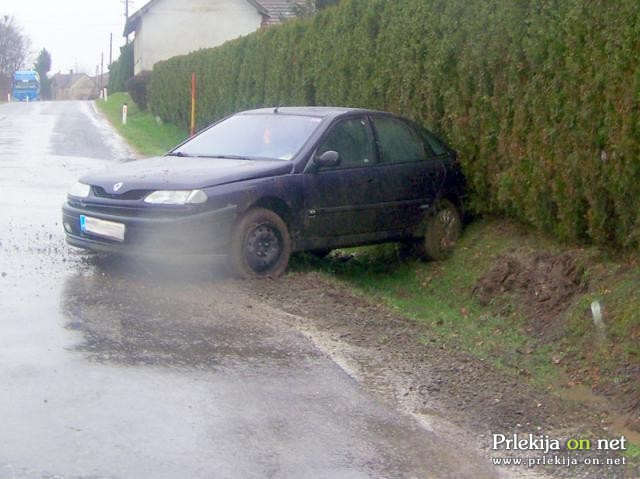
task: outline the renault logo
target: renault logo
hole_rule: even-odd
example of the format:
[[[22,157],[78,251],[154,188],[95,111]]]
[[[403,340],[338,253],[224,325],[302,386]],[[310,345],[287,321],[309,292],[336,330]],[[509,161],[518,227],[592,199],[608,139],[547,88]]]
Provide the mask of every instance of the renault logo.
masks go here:
[[[121,189],[122,185],[123,187],[123,182],[117,182],[113,187],[113,191],[116,192]]]

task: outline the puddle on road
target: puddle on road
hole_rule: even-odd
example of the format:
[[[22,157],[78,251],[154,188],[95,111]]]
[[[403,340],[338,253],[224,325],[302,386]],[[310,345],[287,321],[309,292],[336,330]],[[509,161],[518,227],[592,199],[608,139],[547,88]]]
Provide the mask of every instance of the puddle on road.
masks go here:
[[[552,386],[553,392],[562,398],[595,407],[606,415],[606,422],[610,423],[609,429],[613,434],[622,435],[629,441],[634,443],[640,446],[640,433],[631,430],[627,425],[633,418],[627,415],[616,413],[610,401],[605,397],[596,394],[587,386],[583,384],[577,384],[572,387],[567,387],[568,376],[562,375],[561,379]]]

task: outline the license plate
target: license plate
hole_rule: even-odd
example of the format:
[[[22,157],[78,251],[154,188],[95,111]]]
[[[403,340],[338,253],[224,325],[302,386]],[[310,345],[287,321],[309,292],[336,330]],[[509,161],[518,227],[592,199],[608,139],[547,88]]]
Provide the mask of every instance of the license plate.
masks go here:
[[[122,242],[124,241],[125,231],[125,224],[89,217],[84,215],[80,215],[80,225],[82,232],[88,233],[114,240]]]

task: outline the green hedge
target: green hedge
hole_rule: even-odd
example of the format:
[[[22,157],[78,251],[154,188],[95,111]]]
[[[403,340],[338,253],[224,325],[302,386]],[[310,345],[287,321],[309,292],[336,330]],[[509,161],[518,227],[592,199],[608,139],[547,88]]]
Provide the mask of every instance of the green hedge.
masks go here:
[[[460,153],[472,191],[472,201],[475,211],[509,214],[565,239],[586,240],[622,247],[637,247],[640,240],[640,2],[634,0],[371,0],[344,0],[338,7],[325,10],[311,19],[294,21],[229,42],[220,47],[170,59],[155,66],[149,96],[152,111],[164,119],[184,126],[188,125],[190,73],[198,74],[198,128],[241,109],[282,104],[341,105],[382,109],[407,115],[444,136]]]

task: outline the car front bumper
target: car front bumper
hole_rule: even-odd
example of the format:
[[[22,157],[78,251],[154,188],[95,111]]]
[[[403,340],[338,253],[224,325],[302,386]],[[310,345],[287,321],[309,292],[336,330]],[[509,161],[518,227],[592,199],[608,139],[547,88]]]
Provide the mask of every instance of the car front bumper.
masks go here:
[[[65,203],[62,208],[63,220],[67,243],[73,246],[93,251],[142,256],[187,255],[225,256],[230,240],[231,230],[235,221],[237,207],[233,205],[210,211],[169,215],[163,216],[140,209],[133,214],[129,211],[124,214],[99,211],[92,207],[84,207]],[[125,224],[124,240],[120,241],[82,231],[80,224],[80,215],[92,218]]]

